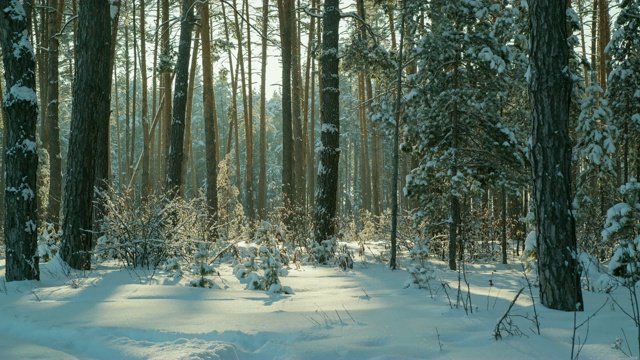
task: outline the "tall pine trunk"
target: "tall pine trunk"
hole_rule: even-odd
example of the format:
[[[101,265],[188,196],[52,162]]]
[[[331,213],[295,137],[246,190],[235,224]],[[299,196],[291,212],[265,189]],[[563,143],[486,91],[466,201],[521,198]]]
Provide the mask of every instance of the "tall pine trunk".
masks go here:
[[[36,124],[38,116],[38,108],[36,95],[35,58],[30,39],[23,36],[27,33],[32,3],[28,1],[23,2],[0,0],[0,41],[2,52],[6,89],[3,108],[6,125],[6,149],[4,153],[5,172],[4,203],[5,213],[4,232],[6,264],[5,277],[7,281],[38,280],[40,275],[37,247],[37,173],[38,159],[36,141]]]
[[[534,186],[540,296],[542,304],[549,308],[567,311],[582,311],[584,307],[577,264],[575,222],[572,211],[571,176],[571,142],[569,136],[569,109],[571,89],[570,74],[566,71],[569,63],[569,49],[567,45],[566,11],[564,2],[533,1],[529,3],[531,36],[530,45],[530,66],[529,93],[532,121],[532,167]]]
[[[293,154],[294,148],[292,117],[291,70],[292,54],[291,49],[292,13],[293,2],[286,0],[278,0],[280,26],[281,46],[282,72],[282,125],[283,143],[282,192],[282,196],[285,208],[290,209],[295,196],[294,172],[294,168],[293,164],[294,158]]]
[[[110,2],[106,0],[82,2],[79,7],[77,45],[72,107],[71,131],[65,181],[63,233],[60,253],[62,257],[72,268],[88,270],[91,264],[91,235],[86,229],[92,229],[94,191],[97,149],[96,144],[99,125],[109,122],[111,85],[111,29]]]
[[[260,92],[261,96],[260,105],[260,142],[259,167],[258,190],[258,215],[261,220],[266,220],[267,208],[267,187],[266,164],[266,79],[267,57],[267,39],[265,35],[262,40],[261,71],[261,79]],[[262,17],[262,31],[263,35],[267,33],[268,29],[268,18],[269,12],[268,10],[269,0],[263,0]]]
[[[314,217],[315,241],[319,243],[334,238],[336,231],[336,219],[339,159],[340,151],[340,108],[339,104],[340,96],[338,47],[339,43],[340,0],[326,0],[324,5],[323,28],[323,40],[321,61],[322,65],[322,85],[321,118],[322,122],[320,160],[318,167],[318,177],[315,203],[316,207]],[[326,261],[328,259],[318,259]]]
[[[184,139],[185,119],[187,100],[190,49],[194,19],[193,14],[192,0],[183,0],[182,5],[182,12],[179,44],[178,51],[178,57],[176,65],[175,85],[173,103],[173,110],[171,122],[171,139],[169,151],[167,158],[168,167],[167,172],[166,187],[170,197],[174,197],[178,194],[181,183],[182,162],[184,161]]]
[[[57,229],[60,219],[62,192],[62,169],[59,118],[59,40],[59,36],[50,36],[49,40],[48,73],[49,79],[48,83],[47,122],[49,137],[50,172],[49,195],[47,210],[47,222],[54,224]],[[49,34],[56,34],[59,32],[61,19],[64,6],[64,0],[49,0],[49,6],[50,10],[49,19]]]
[[[145,0],[140,0],[140,56],[141,78],[141,85],[142,89],[141,98],[141,116],[143,136],[142,163],[142,194],[144,198],[151,192],[150,169],[150,139],[151,135],[150,128],[148,97],[148,80],[146,58],[146,27]]]
[[[211,44],[209,24],[209,5],[205,3],[200,5],[203,61],[203,98],[205,133],[206,159],[206,179],[207,183],[206,194],[207,207],[209,216],[211,216],[213,221],[217,221],[218,212],[217,181],[217,172],[218,164],[217,159],[218,147],[215,129],[217,128],[217,118],[213,85],[213,73],[211,57]]]

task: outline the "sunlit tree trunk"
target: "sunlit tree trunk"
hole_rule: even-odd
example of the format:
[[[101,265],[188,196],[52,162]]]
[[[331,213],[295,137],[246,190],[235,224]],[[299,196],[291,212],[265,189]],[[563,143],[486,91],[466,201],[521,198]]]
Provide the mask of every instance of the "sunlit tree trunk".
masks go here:
[[[150,139],[151,135],[150,130],[149,109],[148,102],[148,80],[146,56],[146,25],[145,0],[140,0],[140,56],[141,78],[141,85],[142,89],[141,96],[141,116],[143,136],[142,163],[142,177],[141,181],[142,191],[142,196],[145,197],[151,192],[150,169]]]
[[[236,11],[234,11],[235,27],[238,44],[238,54],[237,63],[240,74],[242,93],[243,115],[243,120],[245,132],[245,144],[246,148],[245,153],[246,158],[245,181],[245,203],[247,207],[247,214],[250,218],[253,217],[254,208],[253,203],[253,172],[249,166],[250,162],[252,167],[252,125],[250,124],[252,120],[249,113],[249,98],[247,94],[247,77],[245,69],[244,49],[241,23],[238,12],[240,11],[236,4],[236,0],[233,0],[233,4]],[[247,43],[248,48],[247,53],[250,60],[250,49],[248,41]],[[243,0],[242,5],[243,10],[245,1]],[[251,33],[248,28],[247,34]]]
[[[310,113],[314,112],[313,106],[314,98],[315,90],[314,86],[315,82],[315,59],[311,56],[316,35],[316,17],[311,17],[310,21],[307,50],[305,74],[305,78],[304,82],[305,86],[304,90],[303,115],[303,134],[305,137],[305,155],[306,153],[305,165],[307,185],[306,197],[307,211],[313,209],[314,185],[315,181],[314,176],[314,151],[315,145],[312,140],[314,136],[314,118]],[[311,5],[312,9],[316,7],[316,0],[312,0]]]
[[[159,162],[158,155],[161,152],[155,146],[161,142],[157,140],[160,131],[158,129],[163,125],[159,125],[151,128],[150,131],[150,140],[149,144],[150,154],[149,164],[150,172],[150,180],[151,192],[155,188],[158,182],[158,172],[162,170],[158,166]],[[157,108],[159,88],[158,87],[158,51],[160,34],[155,31],[154,36],[153,60],[152,83],[152,95],[150,115],[152,119],[156,119],[156,113],[163,110]],[[155,29],[160,29],[160,24],[161,12],[160,1],[156,1],[155,4],[156,15],[155,20]]]
[[[184,159],[182,163],[180,194],[183,198],[186,192],[187,178],[187,172],[190,161],[193,156],[192,151],[192,121],[193,105],[195,81],[198,60],[199,38],[201,32],[199,27],[195,32],[189,75],[189,83],[187,96],[186,113],[185,122]],[[197,190],[194,186],[192,189],[192,196],[197,196]],[[191,170],[194,175],[195,172],[195,168],[192,167]]]
[[[166,183],[167,158],[169,153],[169,148],[171,144],[172,102],[172,82],[170,58],[171,50],[169,21],[170,13],[169,4],[169,0],[162,0],[161,51],[162,52],[160,60],[162,94],[165,100],[162,108],[162,119],[159,134],[159,143],[160,151],[158,160],[161,173],[159,175],[160,187],[164,187]]]
[[[229,67],[229,71],[231,83],[232,103],[230,106],[229,122],[230,121],[228,142],[227,145],[227,152],[228,154],[231,150],[232,139],[235,140],[236,182],[237,189],[241,189],[240,166],[239,142],[238,131],[238,116],[237,103],[238,71],[239,65],[237,64],[234,72],[232,52],[230,46],[228,49]],[[230,43],[229,27],[228,22],[225,3],[222,3],[223,18],[225,35],[227,43]]]
[[[266,82],[267,60],[267,39],[266,35],[268,30],[269,0],[263,0],[262,17],[262,32],[263,36],[262,41],[261,70],[261,79],[260,92],[261,96],[260,103],[260,136],[258,192],[258,214],[260,219],[266,220],[267,210],[267,187],[266,164]]]
[[[253,159],[254,154],[253,147],[253,100],[252,77],[252,61],[251,38],[251,27],[246,25],[247,33],[247,82],[245,85],[243,79],[243,95],[248,92],[245,102],[245,122],[246,166],[245,181],[247,212],[250,219],[255,219],[254,192]],[[250,19],[249,2],[245,0],[246,12],[245,17],[248,21]]]
[[[203,72],[203,98],[205,134],[206,156],[206,179],[207,183],[206,196],[208,213],[212,218],[214,222],[217,221],[218,212],[217,181],[217,169],[218,165],[217,158],[218,148],[215,130],[217,127],[217,116],[215,106],[215,101],[213,83],[213,73],[211,57],[211,44],[209,24],[209,5],[205,3],[200,5],[202,34]]]
[[[281,43],[282,77],[282,124],[283,144],[282,192],[285,208],[290,209],[295,197],[294,168],[294,157],[293,153],[294,149],[292,109],[291,78],[291,64],[292,46],[291,42],[292,22],[292,12],[293,2],[285,0],[278,0]]]
[[[129,52],[130,52],[129,41],[129,26],[124,26],[125,50],[124,58],[125,56],[125,146],[124,150],[125,156],[125,167],[126,171],[124,175],[127,180],[131,177],[133,159],[130,158],[130,151],[129,153],[130,145],[131,121],[131,114],[130,107],[131,99],[129,95],[130,89],[130,74],[131,70]]]
[[[291,45],[291,99],[293,143],[293,169],[294,197],[293,199],[294,211],[297,215],[304,207],[306,195],[306,179],[304,165],[305,158],[303,134],[302,133],[302,114],[301,110],[302,104],[302,88],[300,56],[300,42],[298,30],[298,12],[292,7],[289,16],[291,28],[290,27]]]

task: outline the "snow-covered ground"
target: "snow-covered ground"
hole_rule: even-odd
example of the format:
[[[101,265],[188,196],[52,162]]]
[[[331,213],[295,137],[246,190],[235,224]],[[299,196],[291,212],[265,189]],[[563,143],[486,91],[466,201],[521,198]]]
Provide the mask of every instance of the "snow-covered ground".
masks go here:
[[[391,271],[383,264],[370,259],[366,262],[356,259],[353,270],[345,272],[333,267],[302,266],[281,279],[283,284],[292,288],[296,294],[284,295],[249,290],[232,275],[231,264],[221,264],[215,281],[220,289],[192,288],[160,272],[133,271],[103,264],[89,272],[65,273],[58,261],[42,264],[42,281],[6,283],[0,279],[0,359],[358,359],[372,359],[548,358],[570,359],[575,314],[548,310],[538,303],[537,288],[532,287],[542,335],[535,334],[534,307],[520,265],[466,264],[469,287],[463,282],[458,291],[458,273],[446,270],[444,263],[432,263],[442,269],[442,276],[430,282],[431,291],[414,287],[403,288],[409,274],[402,270]],[[637,329],[634,323],[606,293],[585,292],[586,311],[577,315],[575,351],[583,359],[626,358],[628,353],[638,356]],[[521,287],[525,288],[510,312],[512,336],[503,328],[501,341],[494,338],[496,323],[504,314]],[[628,291],[620,286],[611,295],[630,314]],[[0,277],[4,279],[4,260],[0,260]]]

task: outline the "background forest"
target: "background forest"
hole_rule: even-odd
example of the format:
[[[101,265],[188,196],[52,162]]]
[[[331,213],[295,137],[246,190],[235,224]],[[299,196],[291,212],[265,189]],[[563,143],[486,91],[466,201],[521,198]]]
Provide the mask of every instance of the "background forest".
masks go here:
[[[527,84],[531,76],[528,55],[529,33],[528,6],[525,0],[471,1],[406,1],[366,0],[331,2],[340,5],[338,48],[329,48],[323,38],[322,3],[318,0],[277,0],[167,1],[111,0],[109,49],[111,59],[109,123],[86,141],[95,142],[95,196],[86,199],[90,207],[77,216],[88,216],[92,231],[89,253],[99,258],[126,259],[128,265],[167,266],[180,257],[203,266],[241,240],[269,238],[274,247],[249,255],[283,262],[311,258],[325,264],[329,256],[348,268],[353,254],[330,239],[388,238],[390,233],[406,251],[421,246],[456,270],[456,260],[487,260],[507,263],[508,254],[520,256],[535,220],[531,206],[531,130]],[[640,222],[640,186],[635,179],[640,175],[640,5],[638,1],[572,0],[566,12],[571,54],[567,72],[571,77],[570,134],[572,142],[571,181],[578,247],[600,261],[609,261],[616,246],[634,243]],[[68,160],[84,152],[71,143],[73,108],[81,22],[77,0],[34,0],[27,11],[27,28],[35,56],[35,91],[39,110],[37,120],[37,227],[41,258],[58,252],[66,201],[82,201],[63,192],[64,180],[73,174]],[[314,203],[325,188],[324,177],[335,179],[335,217],[320,241],[314,242],[313,227],[326,209]],[[328,53],[340,60],[338,89],[329,89],[328,78],[320,77]],[[339,146],[330,149],[322,138],[333,134]],[[258,279],[256,285],[267,289],[278,281]],[[339,103],[332,107],[325,95],[339,93]],[[323,119],[333,107],[337,123]],[[4,113],[1,145],[6,146]],[[11,208],[5,208],[0,216],[11,216]],[[395,244],[389,254],[394,268]],[[0,165],[5,173],[6,157]]]

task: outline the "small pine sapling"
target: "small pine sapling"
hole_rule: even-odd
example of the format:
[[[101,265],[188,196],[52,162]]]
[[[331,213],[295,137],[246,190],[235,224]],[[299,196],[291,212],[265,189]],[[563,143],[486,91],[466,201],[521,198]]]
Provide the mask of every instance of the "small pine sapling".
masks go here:
[[[190,282],[190,285],[194,287],[211,288],[215,285],[213,281],[206,277],[217,274],[216,268],[209,264],[210,258],[213,255],[210,250],[210,245],[203,242],[199,242],[198,251],[194,255],[194,262],[191,267],[192,273],[198,277],[198,278]]]
[[[276,228],[274,231],[268,222],[262,222],[261,226],[256,230],[256,237],[255,242],[249,245],[248,253],[243,264],[236,266],[235,273],[236,277],[240,280],[247,283],[247,290],[264,290],[273,293],[278,293],[293,294],[292,288],[286,286],[282,286],[279,277],[287,275],[287,271],[283,266],[283,262],[289,263],[286,252],[280,251],[277,239],[278,237],[271,234],[272,230],[279,234]]]
[[[309,253],[312,260],[313,260],[319,264],[329,264],[329,259],[335,255],[335,250],[336,242],[335,237],[331,239],[322,241],[322,243],[312,242]]]
[[[430,254],[429,247],[429,239],[418,239],[415,240],[414,246],[410,252],[410,256],[413,261],[418,263],[416,264],[412,264],[406,268],[411,277],[405,282],[404,287],[407,288],[415,284],[421,289],[427,289],[432,292],[430,281],[441,277],[442,274],[440,270],[427,262]]]
[[[343,271],[345,271],[349,269],[353,269],[353,255],[349,250],[346,244],[339,246],[339,247],[335,257],[334,263]]]

